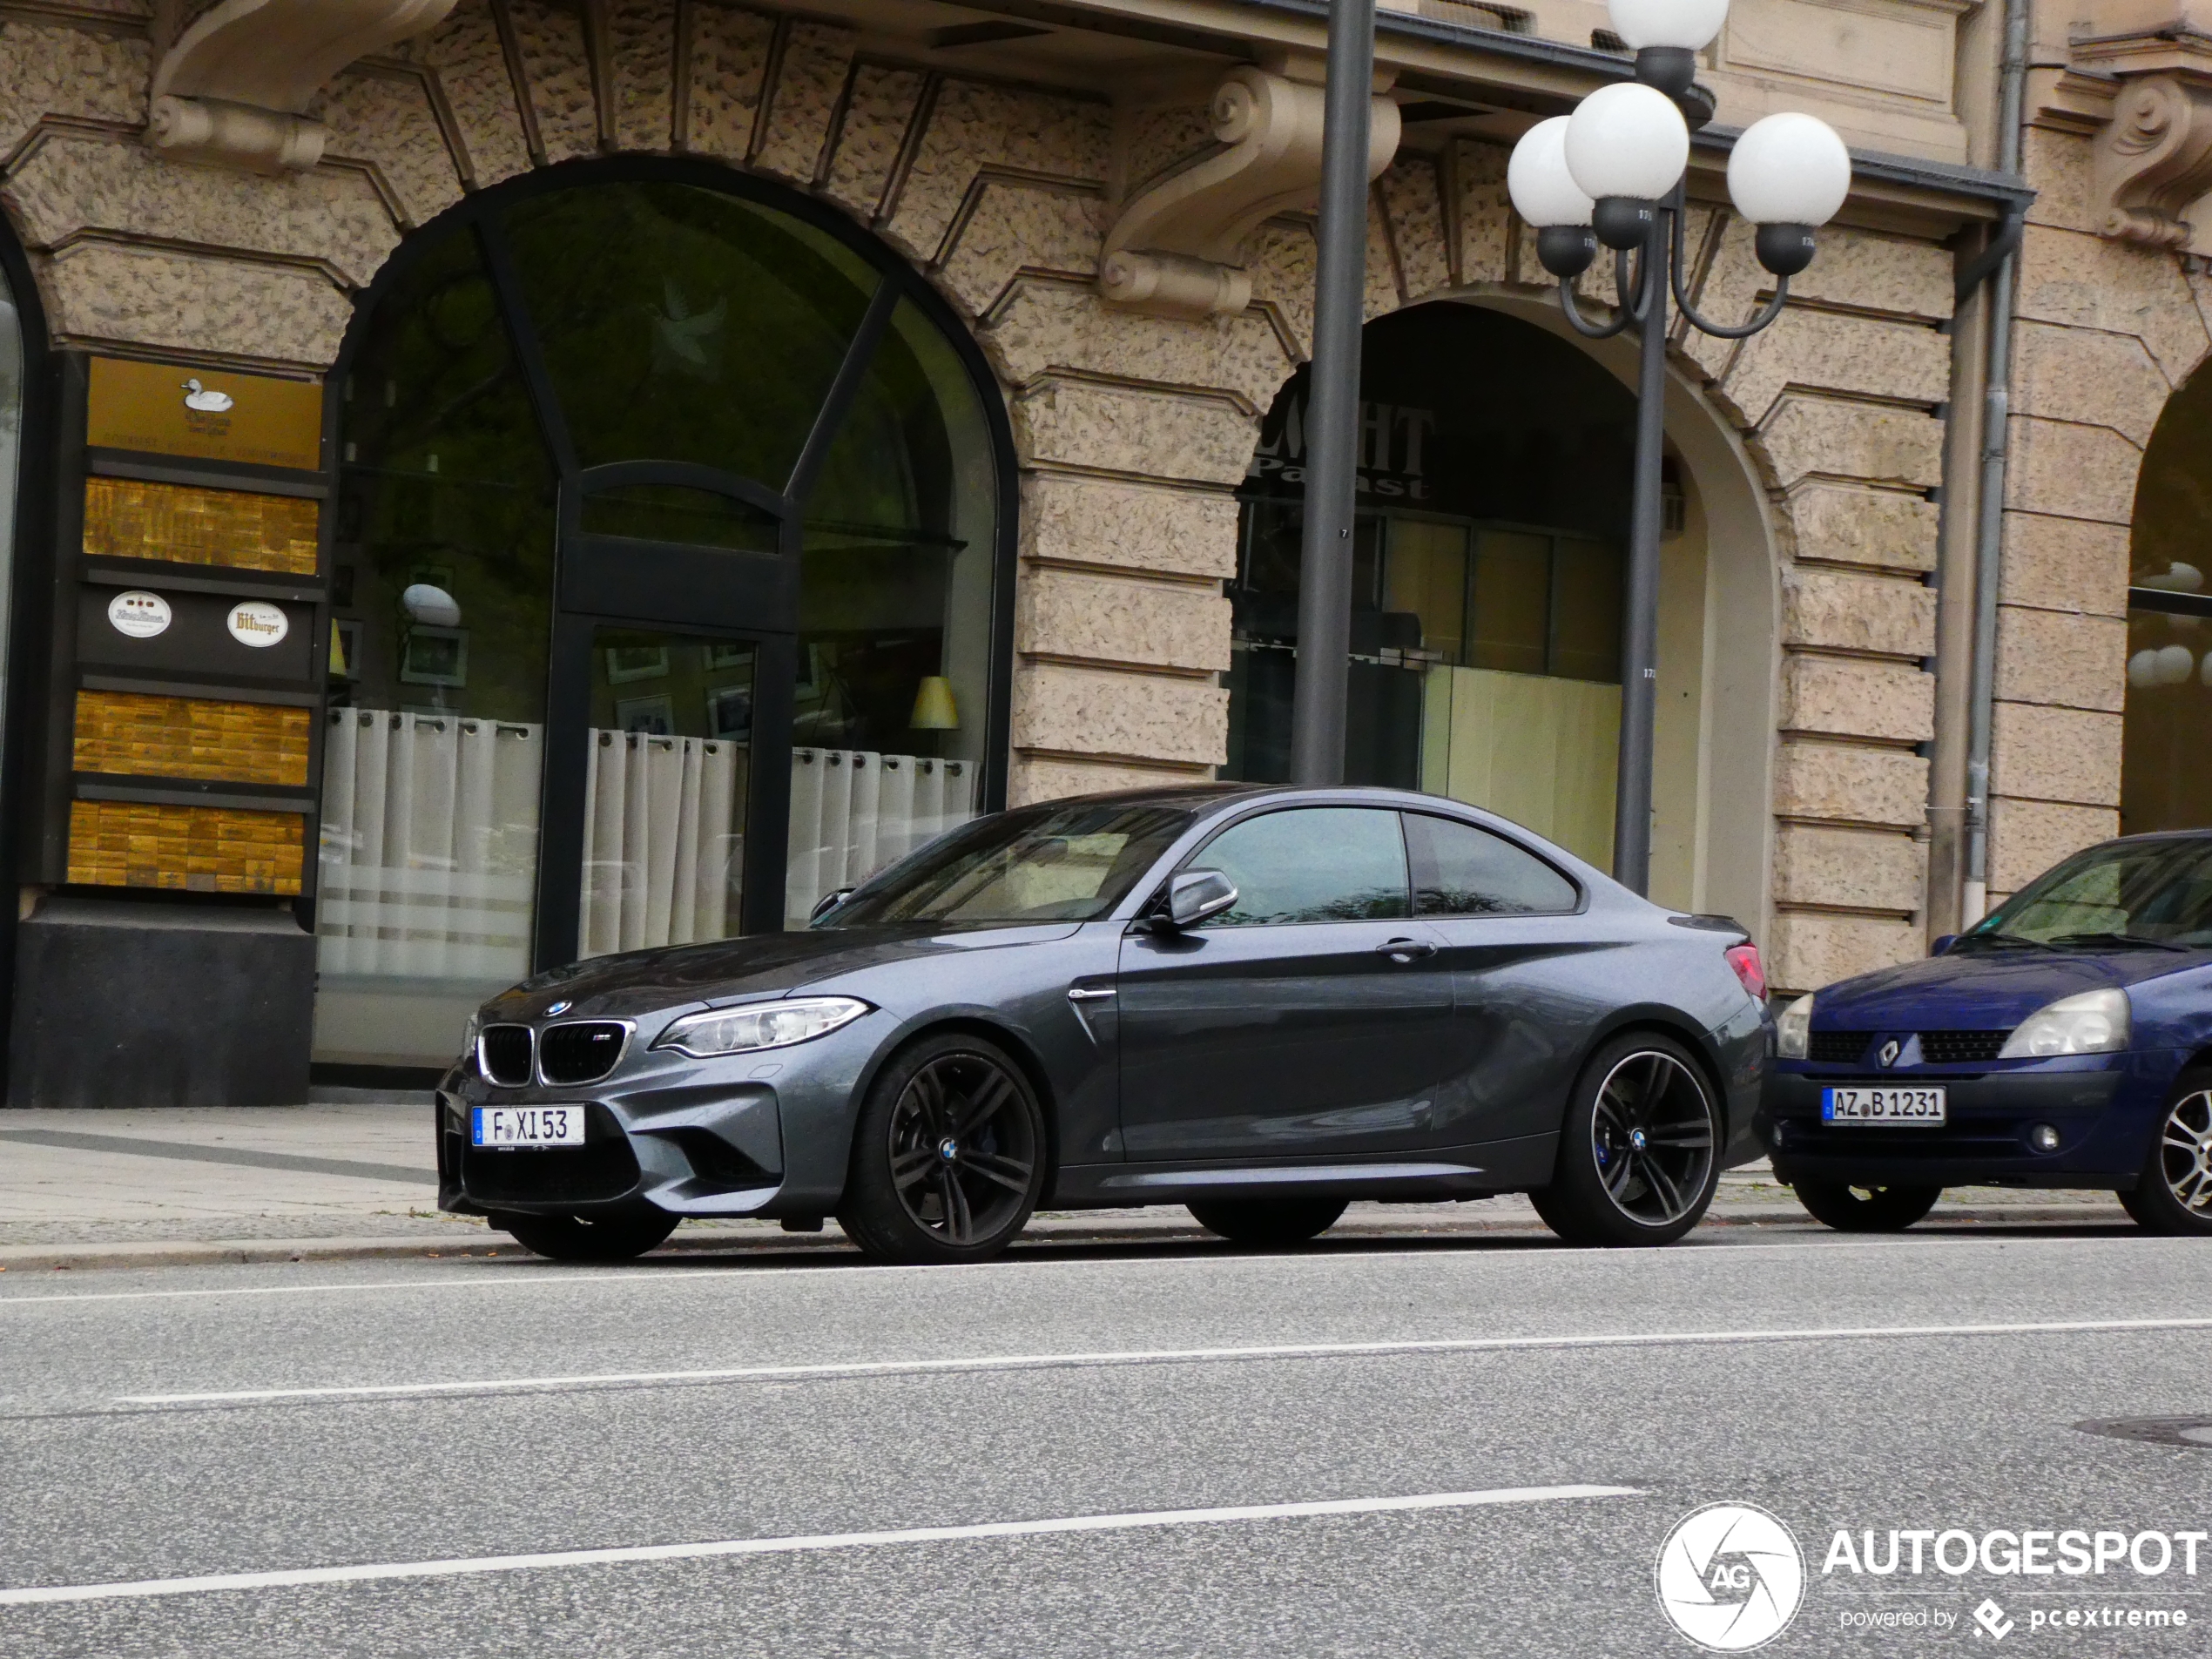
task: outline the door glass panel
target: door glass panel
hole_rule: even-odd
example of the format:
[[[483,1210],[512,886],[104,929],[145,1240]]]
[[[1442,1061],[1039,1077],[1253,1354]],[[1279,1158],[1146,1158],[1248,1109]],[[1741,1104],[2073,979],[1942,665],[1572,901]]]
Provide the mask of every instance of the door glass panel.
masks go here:
[[[644,484],[598,490],[584,497],[581,504],[581,528],[587,533],[645,540],[772,552],[779,548],[779,523],[772,516],[733,498],[710,491],[667,484]]]
[[[879,279],[876,273],[833,239],[795,219],[730,195],[688,185],[636,182],[552,193],[516,205],[503,217],[527,304],[582,465],[645,458],[693,462],[784,489]]]
[[[1329,807],[1277,811],[1233,825],[1197,853],[1190,867],[1221,870],[1239,890],[1237,903],[1206,923],[1209,927],[1404,918],[1408,913],[1408,877],[1405,846],[1396,813],[1382,809]]]
[[[1424,813],[1408,813],[1404,819],[1417,914],[1425,916],[1474,916],[1567,913],[1575,910],[1579,898],[1575,886],[1552,867],[1498,836],[1471,826]]]
[[[379,307],[342,396],[316,923],[319,972],[314,1054],[320,1062],[421,1066],[450,1062],[465,1018],[481,1001],[529,973],[536,860],[554,532],[554,479],[470,233],[462,230],[428,253]]]
[[[747,642],[664,632],[602,627],[593,637],[579,957],[730,937],[739,931],[756,664],[756,648]]]
[[[972,381],[947,342],[914,306],[898,306],[805,510],[786,926],[801,927],[820,895],[858,882],[978,813],[988,706],[997,481],[988,429]]]

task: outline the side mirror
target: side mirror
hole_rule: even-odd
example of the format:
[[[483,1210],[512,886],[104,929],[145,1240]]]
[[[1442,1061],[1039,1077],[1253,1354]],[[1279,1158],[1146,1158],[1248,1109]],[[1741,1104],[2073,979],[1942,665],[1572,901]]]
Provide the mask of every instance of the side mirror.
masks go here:
[[[1225,874],[1217,870],[1199,869],[1184,871],[1170,879],[1166,920],[1176,930],[1190,927],[1236,904],[1239,893]]]
[[[1930,957],[1938,957],[1945,954],[1957,940],[1958,934],[1946,934],[1939,937],[1933,941],[1930,948]]]
[[[833,891],[823,896],[809,914],[808,921],[809,927],[819,921],[842,905],[855,889],[849,886]]]

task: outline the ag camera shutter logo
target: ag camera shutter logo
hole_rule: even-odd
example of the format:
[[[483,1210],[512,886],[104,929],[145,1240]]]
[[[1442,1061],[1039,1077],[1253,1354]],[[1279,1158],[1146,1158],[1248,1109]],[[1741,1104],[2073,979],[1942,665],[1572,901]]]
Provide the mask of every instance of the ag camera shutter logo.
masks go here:
[[[1662,1545],[1656,1568],[1656,1593],[1662,1609],[1677,1631],[1700,1647],[1713,1652],[1744,1652],[1764,1646],[1786,1630],[1802,1603],[1804,1587],[1804,1558],[1791,1532],[1777,1517],[1757,1506],[1718,1501],[1692,1512],[1676,1523]]]

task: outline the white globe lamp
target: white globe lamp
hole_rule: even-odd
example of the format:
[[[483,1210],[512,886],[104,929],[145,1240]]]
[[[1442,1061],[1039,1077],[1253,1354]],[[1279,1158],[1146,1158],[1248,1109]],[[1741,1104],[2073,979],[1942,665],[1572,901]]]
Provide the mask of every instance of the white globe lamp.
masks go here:
[[[1656,206],[1681,180],[1689,156],[1689,129],[1678,107],[1665,93],[1635,81],[1606,85],[1585,98],[1568,118],[1562,148],[1567,167],[1575,185],[1594,200],[1593,225],[1599,240],[1617,250],[1642,243],[1656,212]]]
[[[1510,156],[1507,181],[1511,202],[1524,221],[1537,230],[1538,256],[1548,273],[1568,279],[1586,269],[1595,257],[1595,243],[1589,228],[1595,204],[1574,180],[1565,161],[1564,145],[1570,118],[1561,116],[1541,120],[1522,135]]]
[[[1852,175],[1848,149],[1832,128],[1815,117],[1797,111],[1768,115],[1743,132],[1731,152],[1727,174],[1730,194],[1738,213],[1756,226],[1757,258],[1770,273],[1787,276],[1803,270],[1812,258],[1814,231],[1834,217],[1849,194]]]

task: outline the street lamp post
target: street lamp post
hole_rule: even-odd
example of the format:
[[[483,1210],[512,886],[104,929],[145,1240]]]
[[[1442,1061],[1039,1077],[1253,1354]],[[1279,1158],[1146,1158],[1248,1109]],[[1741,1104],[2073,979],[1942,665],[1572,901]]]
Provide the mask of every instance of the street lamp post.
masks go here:
[[[1593,91],[1569,115],[1541,121],[1522,136],[1509,161],[1508,190],[1517,212],[1536,230],[1539,262],[1559,280],[1561,306],[1572,327],[1589,339],[1608,338],[1633,327],[1639,332],[1638,405],[1622,636],[1622,687],[1613,874],[1640,894],[1649,892],[1665,361],[1670,298],[1696,328],[1722,339],[1744,338],[1770,325],[1785,303],[1790,279],[1811,261],[1815,231],[1841,207],[1851,185],[1849,152],[1832,130],[1812,116],[1786,111],[1763,118],[1738,137],[1728,163],[1728,191],[1737,212],[1754,225],[1757,259],[1777,279],[1771,297],[1750,322],[1731,327],[1707,320],[1690,302],[1684,287],[1684,180],[1690,137],[1682,103],[1694,82],[1697,52],[1716,36],[1726,17],[1727,0],[1610,0],[1615,30],[1635,51],[1635,78]],[[1618,316],[1603,326],[1586,319],[1576,304],[1575,280],[1595,261],[1600,243],[1614,251]]]

